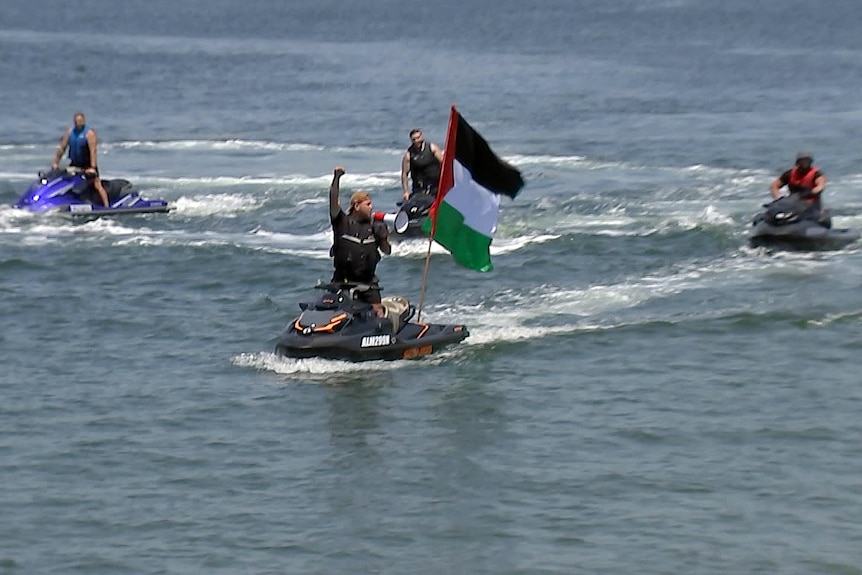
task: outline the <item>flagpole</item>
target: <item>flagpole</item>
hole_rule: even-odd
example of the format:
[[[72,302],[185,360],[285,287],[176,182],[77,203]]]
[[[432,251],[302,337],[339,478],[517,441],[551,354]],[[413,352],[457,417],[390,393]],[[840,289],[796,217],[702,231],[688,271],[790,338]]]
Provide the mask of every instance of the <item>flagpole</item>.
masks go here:
[[[431,248],[436,230],[436,222],[437,210],[441,201],[445,195],[447,189],[444,189],[444,184],[451,181],[451,156],[445,157],[454,152],[454,139],[457,132],[458,113],[454,104],[451,107],[449,120],[447,128],[446,142],[444,150],[444,160],[441,170],[436,197],[430,211],[429,216],[431,219],[431,230],[428,245],[420,295],[420,300],[417,315],[417,322],[421,321],[421,316],[430,265]]]
[[[430,261],[431,249],[433,241],[433,236],[429,236],[428,246],[425,261],[419,304],[417,315],[417,322],[421,322],[421,315],[424,302],[428,274],[430,266]]]

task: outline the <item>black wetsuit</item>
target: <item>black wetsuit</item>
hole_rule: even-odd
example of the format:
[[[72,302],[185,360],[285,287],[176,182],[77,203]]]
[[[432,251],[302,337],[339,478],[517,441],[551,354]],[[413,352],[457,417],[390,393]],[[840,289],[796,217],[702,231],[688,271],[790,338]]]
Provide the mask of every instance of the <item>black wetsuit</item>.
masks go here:
[[[422,148],[418,150],[413,146],[409,146],[408,150],[410,161],[410,172],[412,180],[412,193],[427,193],[432,195],[436,195],[440,176],[441,165],[432,151],[430,143],[424,142]]]
[[[338,215],[331,220],[334,236],[334,241],[331,253],[334,259],[334,271],[332,282],[338,284],[366,284],[372,286],[370,290],[360,293],[360,298],[369,303],[380,303],[380,291],[375,273],[377,265],[381,258],[379,246],[388,239],[388,230],[383,222],[360,221],[353,215],[339,211]]]

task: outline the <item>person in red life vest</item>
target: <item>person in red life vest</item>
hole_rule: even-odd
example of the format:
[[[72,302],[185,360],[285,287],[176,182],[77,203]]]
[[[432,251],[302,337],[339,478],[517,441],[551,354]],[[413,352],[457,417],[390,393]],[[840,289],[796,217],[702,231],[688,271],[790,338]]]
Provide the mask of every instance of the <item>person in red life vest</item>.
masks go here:
[[[425,141],[422,131],[418,129],[412,129],[409,134],[412,143],[403,156],[401,174],[402,192],[402,198],[405,202],[412,194],[423,193],[436,196],[438,189],[438,185],[443,157],[443,151],[437,144]],[[408,174],[412,180],[412,187],[408,187]]]
[[[384,312],[381,302],[380,289],[376,272],[377,265],[381,258],[381,252],[389,256],[391,249],[386,224],[373,220],[371,196],[367,193],[362,191],[353,192],[347,214],[342,210],[339,198],[340,190],[340,179],[346,171],[340,166],[335,168],[329,194],[330,198],[330,218],[334,236],[334,241],[330,254],[333,258],[334,268],[332,283],[339,285],[366,285],[370,288],[358,294],[359,299],[371,305],[377,315],[383,318]]]
[[[819,208],[821,195],[826,185],[827,178],[818,167],[813,165],[813,157],[811,153],[802,151],[797,154],[795,166],[785,172],[771,183],[770,192],[774,199],[781,197],[781,188],[787,186],[791,194],[802,194],[803,199]]]

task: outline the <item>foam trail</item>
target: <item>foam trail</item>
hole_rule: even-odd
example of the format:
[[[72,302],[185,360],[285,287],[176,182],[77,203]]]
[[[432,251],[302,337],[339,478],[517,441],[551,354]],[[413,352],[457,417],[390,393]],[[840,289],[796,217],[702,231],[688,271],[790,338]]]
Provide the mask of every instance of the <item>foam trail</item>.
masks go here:
[[[284,151],[302,152],[315,151],[325,151],[325,146],[302,143],[288,143],[234,139],[227,140],[188,140],[166,141],[128,141],[103,144],[106,150],[171,150],[234,151],[247,150]]]
[[[539,338],[552,335],[609,329],[656,320],[651,314],[619,323],[602,318],[610,313],[635,308],[651,301],[712,285],[717,277],[721,277],[723,282],[746,284],[750,279],[744,272],[762,272],[763,262],[755,258],[732,258],[706,264],[694,265],[666,275],[648,276],[610,285],[597,285],[576,289],[561,289],[555,286],[542,286],[527,295],[512,292],[495,294],[495,299],[505,298],[505,304],[495,305],[490,308],[479,304],[441,305],[429,307],[428,320],[437,323],[465,323],[471,334],[465,345],[484,345],[501,342],[510,342]],[[552,325],[531,325],[548,319],[552,309],[552,320],[565,322]],[[573,321],[564,321],[568,315]]]
[[[252,185],[259,186],[285,186],[312,187],[327,191],[331,180],[331,175],[312,175],[290,174],[292,175],[240,176],[208,176],[198,177],[180,176],[176,177],[154,176],[128,176],[131,181],[140,188],[146,186],[155,186],[167,190],[179,188],[220,188],[239,187]],[[393,172],[387,173],[377,173],[352,175],[342,179],[342,187],[391,188],[397,183],[399,176]]]
[[[263,203],[262,198],[246,194],[206,194],[189,197],[181,197],[174,202],[177,214],[195,216],[199,217],[217,215],[224,216],[234,216],[238,213],[257,210]]]
[[[490,248],[490,254],[499,255],[515,252],[530,245],[543,243],[557,239],[560,235],[540,234],[538,235],[526,235],[507,238],[495,238]],[[392,255],[409,258],[424,258],[428,251],[428,238],[414,238],[393,242]],[[449,254],[448,250],[436,242],[431,242],[431,254]]]
[[[160,151],[164,150],[187,151],[244,151],[253,150],[269,152],[286,152],[309,153],[329,152],[338,153],[360,153],[394,155],[401,155],[403,150],[387,148],[373,148],[365,146],[327,146],[316,144],[297,142],[282,142],[258,140],[229,139],[225,140],[207,140],[141,141],[128,141],[108,143],[103,144],[106,150],[131,150]]]
[[[231,360],[234,365],[272,372],[283,375],[294,375],[311,376],[311,381],[319,383],[331,383],[331,375],[338,374],[354,375],[359,374],[367,374],[384,371],[394,371],[405,367],[405,362],[370,361],[364,362],[353,362],[315,358],[298,359],[278,356],[274,353],[262,352],[240,354]]]

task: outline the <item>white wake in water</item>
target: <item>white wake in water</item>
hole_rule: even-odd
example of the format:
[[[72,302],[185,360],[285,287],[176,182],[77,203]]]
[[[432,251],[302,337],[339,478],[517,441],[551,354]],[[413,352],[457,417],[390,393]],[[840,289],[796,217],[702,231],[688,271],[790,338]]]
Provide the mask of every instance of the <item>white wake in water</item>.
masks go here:
[[[402,361],[382,361],[352,362],[314,358],[298,359],[282,357],[270,352],[242,353],[230,361],[237,366],[272,372],[283,375],[301,375],[306,380],[310,379],[325,383],[329,383],[329,376],[337,374],[365,374],[384,371],[395,371],[404,367],[410,363]]]
[[[707,289],[719,282],[725,290],[730,286],[751,284],[752,276],[773,274],[783,269],[789,273],[818,275],[830,263],[812,257],[794,255],[786,262],[779,260],[766,266],[761,258],[736,254],[718,260],[674,268],[666,273],[633,278],[613,284],[568,288],[549,285],[536,287],[529,294],[517,293],[494,294],[495,303],[489,306],[482,302],[430,306],[422,317],[434,323],[465,323],[471,335],[462,345],[470,346],[538,339],[549,336],[615,329],[657,321],[690,321],[726,315],[729,310],[705,308],[686,312],[684,317],[667,318],[648,311],[621,320],[613,316],[625,310],[632,310],[653,301],[676,296],[688,291]]]
[[[745,273],[763,268],[763,261],[751,258],[732,258],[675,270],[663,275],[653,275],[632,279],[615,284],[586,286],[582,288],[564,289],[549,285],[540,286],[529,294],[507,293],[495,294],[495,300],[508,299],[503,303],[487,305],[483,302],[430,305],[423,311],[422,320],[434,323],[465,323],[471,334],[464,342],[417,361],[442,364],[455,359],[473,347],[540,339],[545,337],[616,329],[657,320],[649,314],[619,323],[607,317],[617,311],[638,307],[650,301],[709,286],[719,278],[726,282],[746,283]],[[326,383],[326,376],[342,373],[364,373],[395,370],[414,363],[401,361],[390,362],[378,361],[356,363],[315,358],[307,359],[282,358],[270,352],[244,353],[231,359],[235,365],[287,375],[318,376]],[[553,310],[553,319],[563,322],[545,326],[540,323],[549,319],[549,310]],[[706,311],[701,314],[707,318],[711,312]]]

